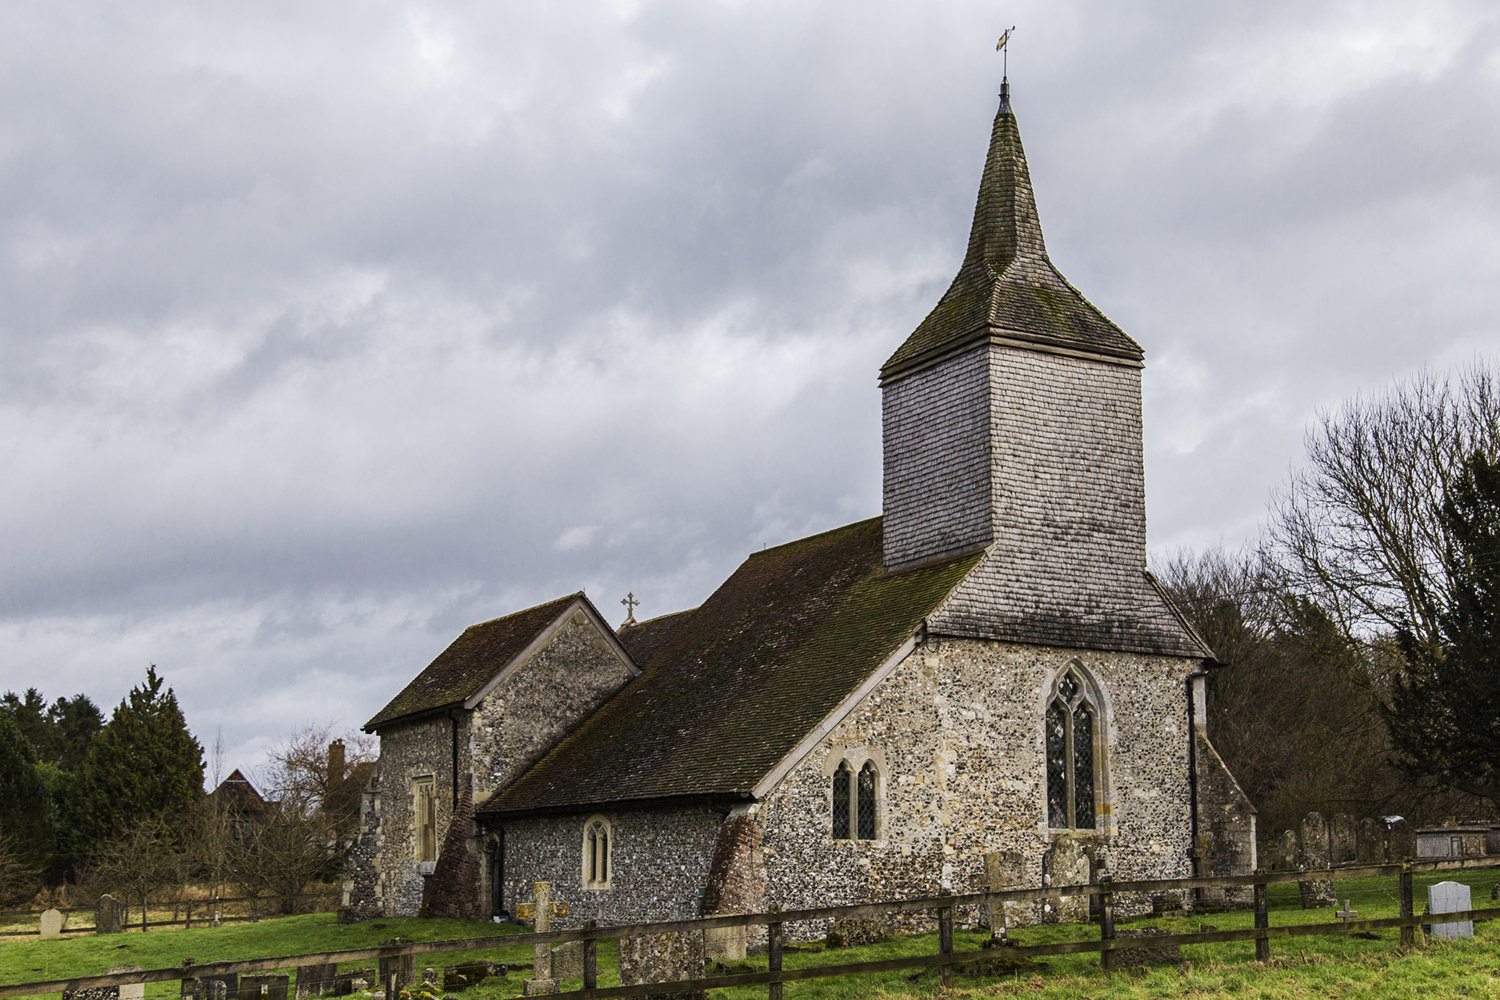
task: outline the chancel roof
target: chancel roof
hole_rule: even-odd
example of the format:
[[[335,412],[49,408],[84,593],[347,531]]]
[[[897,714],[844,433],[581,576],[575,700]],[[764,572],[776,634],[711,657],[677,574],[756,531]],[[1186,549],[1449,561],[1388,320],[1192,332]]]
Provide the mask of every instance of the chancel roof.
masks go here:
[[[991,339],[1114,358],[1136,364],[1144,357],[1142,348],[1069,284],[1047,257],[1027,164],[1006,84],[1003,89],[977,199],[966,255],[957,275],[937,305],[881,368],[882,383],[916,371],[952,353]]]
[[[602,805],[705,797],[743,799],[919,628],[924,619],[978,561],[978,552],[896,574],[883,571],[881,519],[876,518],[753,554],[699,609],[656,627],[670,628],[642,666],[642,672],[514,782],[483,803],[476,812],[493,814],[562,811]],[[631,649],[630,628],[620,638]]]
[[[411,716],[461,705],[480,690],[535,640],[573,604],[588,600],[579,592],[500,618],[470,626],[426,668],[363,727],[367,732]]]

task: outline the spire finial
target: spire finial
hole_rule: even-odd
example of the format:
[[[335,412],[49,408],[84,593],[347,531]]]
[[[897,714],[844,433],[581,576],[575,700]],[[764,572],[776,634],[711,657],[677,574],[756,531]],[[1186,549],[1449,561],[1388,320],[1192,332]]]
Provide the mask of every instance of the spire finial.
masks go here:
[[[1008,76],[1008,43],[1010,34],[1016,30],[1015,25],[1003,31],[997,43],[996,50],[1002,52],[1003,62],[1000,112],[1010,112]]]

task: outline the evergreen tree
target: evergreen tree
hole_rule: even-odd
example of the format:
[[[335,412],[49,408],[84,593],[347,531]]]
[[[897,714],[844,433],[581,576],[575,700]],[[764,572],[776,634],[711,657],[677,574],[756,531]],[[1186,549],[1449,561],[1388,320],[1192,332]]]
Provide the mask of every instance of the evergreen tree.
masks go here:
[[[86,695],[77,694],[70,698],[59,698],[49,707],[37,688],[29,688],[22,696],[10,691],[0,697],[0,714],[7,714],[14,720],[34,749],[39,762],[53,764],[65,771],[76,772],[81,768],[90,740],[103,726],[103,714]]]
[[[180,818],[202,795],[204,763],[202,746],[189,732],[173,691],[164,686],[153,665],[148,669],[145,683],[132,689],[114,710],[109,723],[91,740],[79,779],[72,824],[85,842],[98,848],[147,820]]]
[[[1409,774],[1500,804],[1500,464],[1475,451],[1443,500],[1442,519],[1449,541],[1443,564],[1452,598],[1439,615],[1438,641],[1425,641],[1413,627],[1399,628],[1397,638],[1405,666],[1395,681],[1386,713],[1401,765]]]
[[[0,713],[0,834],[5,837],[16,861],[30,870],[39,870],[48,858],[51,846],[52,810],[47,788],[37,764],[35,751],[14,719],[7,713]]]

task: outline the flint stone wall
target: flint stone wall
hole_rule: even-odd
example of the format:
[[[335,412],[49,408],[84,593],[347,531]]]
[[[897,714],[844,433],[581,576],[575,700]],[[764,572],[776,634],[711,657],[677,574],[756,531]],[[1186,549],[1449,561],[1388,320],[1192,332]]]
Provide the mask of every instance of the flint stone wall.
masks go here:
[[[1189,876],[1186,677],[1198,665],[1195,660],[1020,645],[981,640],[928,639],[773,789],[759,810],[767,898],[788,907],[810,907],[983,889],[986,855],[1001,850],[1024,857],[1031,886],[1041,885],[1042,859],[1058,833],[1046,826],[1043,704],[1054,676],[1076,658],[1106,692],[1100,711],[1108,778],[1100,786],[1103,802],[1102,830],[1077,833],[1085,842],[1108,843],[1111,872],[1117,880]],[[831,773],[844,758],[857,769],[863,759],[875,759],[881,771],[883,810],[874,841],[831,839]],[[1149,910],[1148,900],[1120,900],[1124,913]],[[822,936],[827,927],[792,929],[798,937]]]
[[[425,880],[415,860],[413,779],[432,776],[437,800],[437,835],[440,839],[451,821],[453,800],[452,742],[454,722],[445,716],[437,716],[381,730],[377,794],[379,814],[379,842],[376,848],[375,868],[378,873],[374,909],[385,915],[416,915],[421,905]],[[466,713],[461,713],[458,720],[461,769],[467,728]]]
[[[568,917],[553,921],[555,926],[577,926],[591,918],[603,925],[692,919],[699,916],[700,892],[706,891],[712,857],[726,811],[705,806],[539,817],[505,822],[505,865],[504,906],[513,912],[517,904],[530,900],[534,881],[550,882],[552,898],[569,903]],[[583,840],[586,823],[595,815],[603,815],[611,824],[610,886],[602,890],[583,887]]]

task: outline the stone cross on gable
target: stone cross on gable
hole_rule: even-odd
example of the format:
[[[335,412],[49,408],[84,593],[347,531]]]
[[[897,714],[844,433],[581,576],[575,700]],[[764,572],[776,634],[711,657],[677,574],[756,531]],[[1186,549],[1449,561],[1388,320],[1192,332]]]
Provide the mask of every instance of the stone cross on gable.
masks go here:
[[[629,592],[626,599],[622,599],[620,603],[627,607],[627,617],[621,627],[628,625],[637,624],[634,614],[634,608],[640,604],[641,602],[634,598],[633,592]]]
[[[516,916],[521,919],[533,919],[535,932],[544,933],[550,930],[551,918],[555,916],[567,916],[569,904],[565,901],[552,901],[549,882],[535,882],[533,901],[519,904],[516,908]],[[558,983],[552,976],[550,946],[544,943],[534,944],[533,978],[523,982],[523,994],[528,996],[558,993]]]

